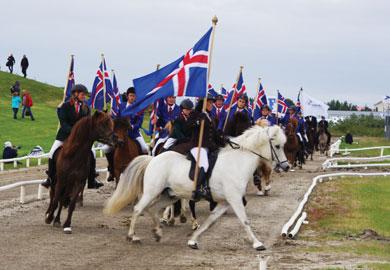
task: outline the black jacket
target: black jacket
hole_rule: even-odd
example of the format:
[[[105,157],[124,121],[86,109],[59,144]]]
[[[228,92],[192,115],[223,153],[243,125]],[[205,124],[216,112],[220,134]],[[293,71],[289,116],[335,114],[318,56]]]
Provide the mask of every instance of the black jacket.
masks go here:
[[[13,56],[9,56],[7,59],[6,66],[13,66],[15,63],[15,58]]]
[[[194,130],[197,125],[196,113],[192,111],[190,115],[187,120],[182,114],[181,116],[174,121],[173,128],[173,132],[171,137],[181,141],[191,140],[192,134]]]
[[[65,103],[57,110],[58,117],[60,122],[60,127],[57,133],[56,140],[63,141],[70,135],[72,128],[76,123],[79,120],[83,117],[90,115],[90,110],[88,106],[84,104],[82,104],[81,108],[79,113],[77,115],[73,102],[69,101]]]
[[[197,147],[200,133],[201,120],[205,120],[203,138],[202,143],[202,147],[207,148],[212,152],[217,150],[221,147],[225,145],[224,137],[220,134],[218,132],[214,122],[209,113],[200,113],[195,111],[193,116],[196,122],[196,125],[193,134],[191,142],[193,147]]]
[[[29,63],[27,57],[23,57],[21,61],[21,66],[22,68],[27,69],[29,65]]]
[[[5,147],[3,151],[3,157],[1,158],[6,159],[16,158],[17,156],[17,150],[15,148],[9,147]]]

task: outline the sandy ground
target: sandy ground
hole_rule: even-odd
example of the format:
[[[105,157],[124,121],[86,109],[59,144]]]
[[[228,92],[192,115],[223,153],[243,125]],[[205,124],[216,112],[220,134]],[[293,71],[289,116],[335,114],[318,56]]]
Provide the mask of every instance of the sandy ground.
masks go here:
[[[190,223],[176,225],[172,227],[164,227],[162,240],[158,243],[154,241],[151,233],[152,225],[149,216],[142,216],[137,223],[137,235],[143,239],[140,245],[129,244],[125,239],[128,229],[126,219],[130,214],[130,208],[113,217],[103,216],[102,205],[113,191],[113,185],[108,183],[100,190],[86,190],[84,207],[77,208],[73,216],[73,235],[64,235],[61,228],[55,228],[44,223],[44,214],[48,205],[48,200],[35,201],[22,205],[18,204],[19,189],[9,192],[0,192],[0,269],[207,269],[258,269],[259,264],[257,255],[270,256],[269,269],[316,269],[321,266],[338,264],[338,258],[325,255],[313,259],[309,256],[293,254],[293,246],[299,244],[299,242],[281,240],[279,236],[283,225],[291,216],[311,182],[313,177],[321,173],[320,166],[325,157],[315,156],[315,161],[308,161],[303,170],[279,174],[273,173],[273,181],[270,196],[264,197],[253,196],[254,187],[249,188],[247,211],[252,226],[260,241],[266,244],[267,250],[262,252],[255,251],[245,239],[246,235],[242,227],[232,211],[228,211],[221,219],[200,238],[200,250],[192,250],[186,245],[191,229]],[[38,179],[45,176],[43,168],[35,168],[27,170],[0,173],[0,185],[24,179]],[[200,222],[205,219],[208,213],[208,205],[202,202],[197,205],[197,212]],[[36,186],[26,192],[32,196],[36,196]],[[98,166],[100,168],[105,164],[101,159]],[[66,210],[62,215],[62,220],[65,220]]]

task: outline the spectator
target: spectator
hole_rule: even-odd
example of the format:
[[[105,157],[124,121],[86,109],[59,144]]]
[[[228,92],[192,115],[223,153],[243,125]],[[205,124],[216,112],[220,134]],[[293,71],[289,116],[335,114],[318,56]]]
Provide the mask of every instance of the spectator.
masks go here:
[[[31,96],[28,90],[23,90],[22,105],[23,105],[22,114],[22,119],[24,119],[24,116],[30,116],[32,121],[34,121],[35,120],[32,113],[31,108],[33,105],[33,101]]]
[[[13,66],[15,63],[15,59],[11,53],[7,60],[6,65],[8,67],[11,74],[13,73]]]
[[[25,79],[27,75],[27,69],[29,65],[29,62],[26,56],[27,55],[23,55],[23,57],[21,61],[21,66],[22,72],[24,76]]]
[[[18,96],[20,96],[20,82],[18,81],[16,81],[14,85],[10,88],[11,95],[13,96],[14,93],[17,93]]]
[[[21,99],[19,95],[15,92],[14,91],[12,98],[12,108],[14,115],[14,119],[17,119],[17,115],[21,101]]]
[[[17,156],[17,149],[20,149],[20,147],[14,147],[10,141],[6,141],[4,144],[4,147],[2,159],[9,159],[16,158]]]

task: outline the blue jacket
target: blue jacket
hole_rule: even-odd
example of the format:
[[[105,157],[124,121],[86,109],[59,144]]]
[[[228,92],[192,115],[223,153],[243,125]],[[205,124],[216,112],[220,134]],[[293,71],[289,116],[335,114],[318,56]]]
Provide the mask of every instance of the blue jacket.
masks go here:
[[[226,111],[223,117],[224,118],[221,118],[218,124],[218,130],[223,130],[224,125],[227,115],[228,112]],[[229,118],[228,121],[231,121],[233,117],[235,112],[237,111],[237,106],[235,106],[230,110],[229,114]],[[252,123],[252,115],[250,110],[246,108],[245,108],[240,111],[245,112],[248,114],[249,120],[250,118]]]
[[[12,96],[12,108],[19,108],[21,101],[21,100],[20,96]]]
[[[156,126],[159,131],[159,134],[161,138],[166,137],[169,133],[164,129],[167,123],[175,120],[180,116],[181,110],[179,106],[175,104],[171,106],[173,106],[173,108],[171,112],[169,112],[169,108],[168,104],[164,103],[159,106],[157,113],[158,120],[157,121]]]
[[[135,139],[140,136],[141,136],[140,129],[142,125],[144,117],[144,111],[140,111],[142,112],[139,112],[135,115],[130,116],[126,116],[127,120],[128,119],[131,126],[131,128],[128,133],[128,134],[131,139]],[[120,114],[121,116],[121,112],[126,109],[127,103],[126,101],[125,103],[121,103],[120,110]]]

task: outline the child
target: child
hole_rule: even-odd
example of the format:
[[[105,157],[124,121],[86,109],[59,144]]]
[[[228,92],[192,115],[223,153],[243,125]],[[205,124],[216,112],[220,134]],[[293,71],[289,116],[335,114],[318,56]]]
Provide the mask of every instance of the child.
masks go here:
[[[21,101],[21,99],[19,95],[16,92],[12,94],[12,108],[14,115],[14,119],[17,119],[17,115],[18,111]]]
[[[23,99],[22,103],[23,107],[22,112],[22,119],[24,119],[24,116],[27,115],[27,116],[30,115],[32,121],[34,121],[35,120],[32,113],[31,108],[33,105],[32,97],[31,96],[27,90],[23,90]]]

